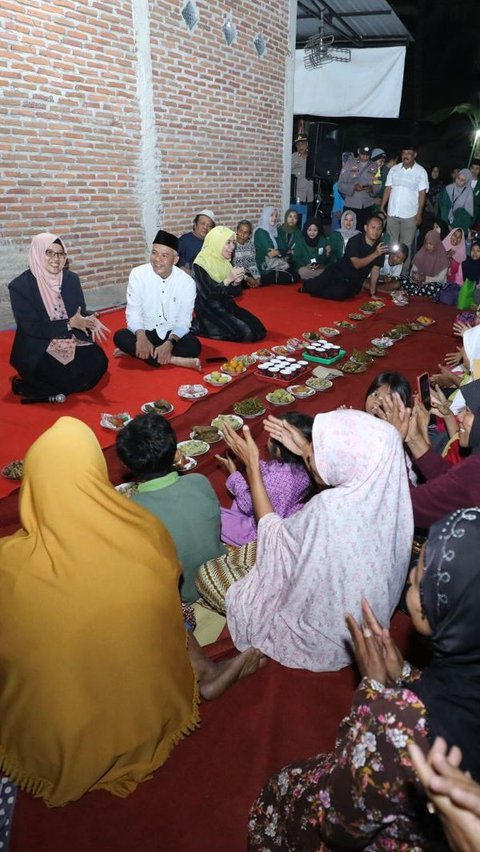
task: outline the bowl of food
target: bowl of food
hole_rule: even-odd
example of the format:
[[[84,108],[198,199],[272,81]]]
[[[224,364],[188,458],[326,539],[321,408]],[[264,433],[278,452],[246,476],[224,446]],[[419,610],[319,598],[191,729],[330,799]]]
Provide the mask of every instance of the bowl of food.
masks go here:
[[[374,357],[374,358],[381,357],[385,357],[386,353],[385,349],[375,346],[371,346],[365,350],[367,354]]]
[[[211,425],[198,425],[193,427],[190,436],[191,439],[210,444],[220,441],[222,436],[217,428]]]
[[[178,443],[177,447],[184,456],[191,457],[195,457],[207,453],[211,447],[206,441],[194,439],[186,440]]]
[[[367,368],[365,364],[361,364],[355,361],[349,360],[342,364],[340,368],[344,373],[358,373],[365,372]]]
[[[235,431],[239,431],[243,425],[243,420],[240,416],[233,414],[222,414],[217,416],[211,421],[211,425],[216,428],[221,432],[224,425],[227,424]]]
[[[3,466],[1,470],[1,475],[6,478],[12,480],[18,481],[22,479],[23,475],[23,460],[15,460],[10,462]]]
[[[372,364],[374,360],[373,356],[372,356],[361,350],[357,349],[353,349],[350,355],[350,360],[355,361],[356,363],[368,365]]]
[[[435,320],[431,317],[427,315],[421,315],[416,318],[416,322],[419,323],[423,328],[428,327],[434,324],[435,324]]]
[[[303,342],[300,338],[296,337],[292,337],[287,340],[286,345],[287,349],[290,351],[294,351],[302,348],[304,344],[303,343]]]
[[[360,321],[365,319],[365,314],[356,312],[354,312],[348,314],[349,318],[356,321]]]
[[[333,385],[332,381],[324,378],[320,378],[313,376],[305,380],[305,385],[312,389],[316,392],[321,392],[326,390],[332,387]]]
[[[177,392],[180,397],[190,400],[194,400],[203,397],[208,394],[208,389],[200,384],[194,384],[192,385],[182,385],[179,387]]]
[[[234,409],[234,413],[244,418],[253,418],[264,414],[266,410],[264,405],[261,399],[257,397],[250,397],[234,404],[233,409]]]
[[[204,381],[213,386],[221,386],[226,384],[232,381],[232,376],[224,372],[218,371],[214,371],[203,376]]]
[[[146,414],[153,413],[159,414],[164,416],[174,410],[174,406],[168,401],[163,399],[158,399],[160,400],[156,400],[144,403],[141,407],[141,411]]]
[[[319,332],[325,337],[333,337],[337,336],[341,333],[340,332],[337,328],[329,327],[319,327]]]
[[[315,394],[315,390],[305,384],[295,384],[288,387],[287,390],[296,398],[303,399],[311,396]]]
[[[363,313],[368,315],[374,313],[378,310],[377,303],[373,301],[369,301],[360,305],[360,309]]]
[[[232,358],[221,366],[220,370],[225,373],[231,376],[234,376],[239,374],[245,372],[247,368],[241,358]]]
[[[288,356],[289,354],[292,350],[288,349],[287,346],[283,345],[272,346],[272,351],[275,355],[280,356]]]
[[[276,406],[287,405],[291,404],[295,401],[295,397],[289,392],[283,388],[279,388],[275,390],[266,394],[266,398],[269,403]]]
[[[334,324],[337,327],[343,329],[351,329],[355,328],[355,324],[347,320],[342,320],[340,321],[335,321]]]
[[[381,349],[385,349],[391,347],[394,342],[390,337],[384,336],[372,339],[371,342],[374,346]]]
[[[256,361],[263,362],[267,361],[271,358],[272,354],[271,350],[266,348],[262,348],[252,353],[252,356],[255,357]]]
[[[102,413],[100,417],[100,425],[108,429],[115,431],[120,431],[126,424],[132,420],[131,415],[127,412],[123,412],[116,414]]]
[[[308,341],[317,341],[321,339],[321,334],[317,331],[309,331],[302,334],[303,338]]]

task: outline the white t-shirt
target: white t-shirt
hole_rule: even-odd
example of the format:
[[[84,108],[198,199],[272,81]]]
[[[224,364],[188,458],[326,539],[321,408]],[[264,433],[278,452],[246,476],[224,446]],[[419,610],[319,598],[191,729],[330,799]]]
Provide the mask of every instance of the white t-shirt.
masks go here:
[[[179,337],[184,336],[190,329],[196,294],[196,287],[193,278],[175,266],[167,279],[162,278],[154,272],[151,263],[146,263],[133,269],[130,274],[127,292],[126,318],[128,328],[133,332],[140,330],[155,330],[160,338],[164,339],[169,331]]]
[[[428,175],[425,169],[416,162],[409,170],[404,168],[403,164],[397,164],[390,169],[386,180],[386,186],[391,188],[391,192],[388,203],[388,215],[403,218],[411,218],[417,214],[418,206],[418,195],[420,191],[429,189]]]

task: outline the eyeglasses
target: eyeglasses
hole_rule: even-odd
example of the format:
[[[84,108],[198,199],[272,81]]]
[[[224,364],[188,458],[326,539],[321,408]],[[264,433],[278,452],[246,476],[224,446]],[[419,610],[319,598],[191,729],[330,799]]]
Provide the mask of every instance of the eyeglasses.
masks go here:
[[[57,258],[61,259],[65,259],[66,257],[66,253],[62,251],[57,252],[53,250],[49,249],[47,249],[45,253],[46,253],[47,257],[51,259]]]

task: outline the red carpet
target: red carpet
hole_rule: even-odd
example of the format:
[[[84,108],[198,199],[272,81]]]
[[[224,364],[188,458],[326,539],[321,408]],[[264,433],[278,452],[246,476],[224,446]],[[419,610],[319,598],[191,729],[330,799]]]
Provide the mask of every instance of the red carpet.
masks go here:
[[[15,814],[11,852],[171,852],[239,852],[246,847],[246,822],[249,806],[272,770],[286,763],[332,748],[337,724],[350,705],[356,674],[349,668],[337,673],[318,674],[288,670],[271,661],[263,671],[239,684],[216,702],[201,704],[202,727],[179,744],[166,764],[125,801],[97,791],[64,808],[51,810],[28,794],[20,793]],[[21,456],[34,437],[64,412],[81,417],[93,427],[105,447],[114,437],[98,426],[100,411],[128,410],[135,414],[142,402],[162,395],[172,400],[181,416],[173,419],[180,439],[186,436],[194,423],[206,423],[217,413],[231,411],[233,400],[256,393],[264,397],[268,387],[247,373],[221,391],[195,403],[188,411],[181,407],[175,389],[195,374],[174,368],[153,372],[144,365],[124,360],[112,361],[110,374],[103,387],[89,395],[69,399],[64,406],[21,406],[8,392],[5,379],[0,415],[9,428],[2,438],[2,460]],[[332,389],[303,401],[300,409],[314,413],[346,404],[360,406],[369,383],[379,369],[401,369],[411,380],[424,369],[434,370],[445,352],[454,350],[451,325],[455,310],[418,299],[404,309],[389,307],[338,338],[348,351],[362,345],[396,323],[427,313],[435,317],[438,323],[429,330],[412,335],[396,345],[363,374],[337,379]],[[247,292],[243,303],[259,315],[270,330],[268,344],[347,316],[356,303],[329,303],[299,295],[290,288],[275,288]],[[1,501],[1,534],[18,529],[17,493]],[[216,467],[213,451],[201,458],[198,470],[208,474],[223,500],[225,475]],[[402,648],[407,646],[411,622],[398,614],[393,623]],[[105,450],[112,481],[120,481],[125,476],[112,448]],[[209,648],[215,658],[232,649],[226,636]],[[204,348],[231,355],[240,351],[237,344],[216,344]],[[7,333],[0,335],[1,356],[6,363],[10,344]],[[123,321],[119,312],[106,317],[113,330]],[[251,423],[254,434],[264,441],[261,419]]]

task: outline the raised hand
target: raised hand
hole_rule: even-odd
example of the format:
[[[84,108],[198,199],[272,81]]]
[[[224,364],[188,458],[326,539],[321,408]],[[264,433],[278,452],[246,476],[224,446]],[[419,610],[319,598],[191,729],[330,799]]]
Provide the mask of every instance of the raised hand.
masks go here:
[[[222,426],[223,435],[225,442],[229,448],[245,465],[248,470],[259,466],[259,452],[258,447],[252,437],[249,427],[245,425],[242,428],[243,438],[237,431],[236,433],[226,421]]]
[[[404,441],[408,431],[411,414],[411,409],[406,407],[397,391],[384,397],[380,397],[378,401],[378,415],[396,427]]]
[[[216,454],[215,457],[221,464],[229,475],[237,471],[237,467],[233,459],[229,455],[223,456]]]
[[[362,608],[364,627],[370,630],[382,646],[384,659],[388,678],[392,683],[400,678],[402,673],[404,662],[403,657],[398,647],[392,638],[389,629],[381,625],[377,619],[367,599],[362,599]]]
[[[310,452],[311,444],[305,437],[300,430],[285,421],[270,415],[264,421],[264,429],[269,433],[270,437],[278,441],[289,450],[295,454],[301,456],[306,459]]]
[[[388,681],[388,677],[381,639],[378,638],[368,626],[360,628],[352,614],[348,613],[344,616],[352,639],[354,654],[361,676],[371,678],[385,685]]]
[[[94,314],[87,318],[88,322],[88,327],[90,331],[93,342],[102,342],[107,339],[107,335],[111,333],[109,328],[99,320],[97,315]]]

